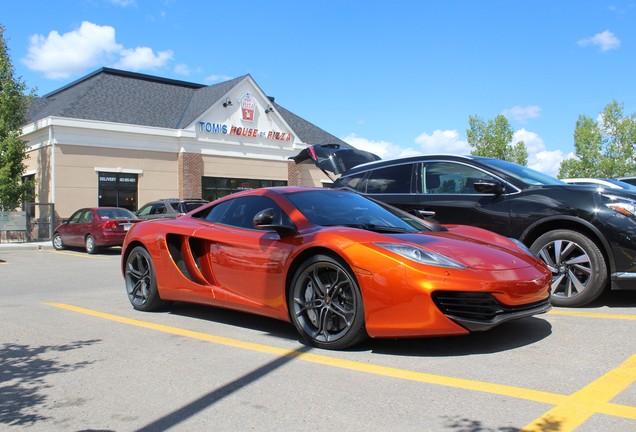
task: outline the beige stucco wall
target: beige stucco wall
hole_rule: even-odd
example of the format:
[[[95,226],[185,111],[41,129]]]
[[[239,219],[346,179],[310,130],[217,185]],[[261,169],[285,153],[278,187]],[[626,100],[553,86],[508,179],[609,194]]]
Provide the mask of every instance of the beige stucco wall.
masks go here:
[[[331,180],[319,169],[312,164],[305,163],[300,165],[301,167],[301,178],[302,186],[313,187],[323,187],[323,182],[327,182],[331,183]]]
[[[108,172],[127,172],[139,170],[138,179],[138,206],[155,199],[173,197],[178,197],[177,184],[177,154],[159,152],[62,145],[57,144],[55,148],[55,160],[56,210],[59,216],[63,218],[68,217],[76,209],[85,206],[98,206],[98,169]]]
[[[240,178],[270,180],[287,180],[288,174],[286,161],[277,161],[224,157],[203,155],[204,171],[203,175],[207,177],[217,177]]]

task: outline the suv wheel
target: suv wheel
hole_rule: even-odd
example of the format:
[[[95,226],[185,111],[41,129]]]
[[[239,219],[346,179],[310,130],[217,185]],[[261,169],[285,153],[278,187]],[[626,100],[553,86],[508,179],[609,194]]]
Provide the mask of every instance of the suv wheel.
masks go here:
[[[551,271],[553,277],[551,287],[551,301],[553,305],[567,307],[579,307],[589,303],[596,299],[604,290],[608,280],[606,263],[602,253],[596,244],[586,236],[578,232],[570,230],[553,230],[542,235],[530,246],[531,251],[545,262]]]

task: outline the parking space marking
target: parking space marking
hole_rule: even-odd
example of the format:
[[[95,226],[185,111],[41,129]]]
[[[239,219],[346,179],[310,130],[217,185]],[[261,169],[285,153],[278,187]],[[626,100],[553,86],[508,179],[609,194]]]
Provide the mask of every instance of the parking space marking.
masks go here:
[[[234,339],[138,320],[61,303],[45,302],[50,306],[125,324],[242,349],[281,356],[293,357],[305,361],[370,374],[487,393],[506,396],[536,402],[554,405],[557,407],[549,413],[561,407],[569,407],[582,405],[589,411],[593,409],[595,413],[599,413],[636,420],[636,407],[610,403],[610,394],[616,395],[619,387],[615,380],[629,381],[624,377],[636,378],[636,354],[621,366],[598,380],[600,384],[593,383],[571,396],[518,387],[413,371],[341,359],[324,355],[307,353]],[[543,420],[547,416],[543,416],[538,420]],[[596,395],[597,390],[601,395]]]
[[[636,355],[632,355],[629,359],[616,368],[569,396],[565,402],[557,406],[521,430],[525,432],[556,430],[563,432],[573,431],[595,413],[600,412],[598,408],[599,405],[610,401],[636,381]]]
[[[55,251],[47,250],[48,253],[65,255],[69,256],[73,256],[92,259],[108,259],[107,257],[101,256],[92,255],[85,253],[74,252],[66,251]]]
[[[636,320],[636,315],[609,314],[586,312],[574,311],[556,310],[552,310],[547,313],[553,315],[573,316],[593,318],[609,319],[628,320]]]

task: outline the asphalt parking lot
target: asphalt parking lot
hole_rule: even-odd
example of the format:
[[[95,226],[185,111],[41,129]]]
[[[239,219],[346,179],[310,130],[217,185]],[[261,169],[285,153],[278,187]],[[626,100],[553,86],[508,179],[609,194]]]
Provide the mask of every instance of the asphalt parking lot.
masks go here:
[[[128,303],[121,275],[119,250],[89,256],[85,252],[0,248],[0,430],[65,431],[135,431],[282,430],[347,431],[374,430],[479,432],[488,431],[635,431],[636,425],[636,292],[609,293],[589,307],[578,309],[554,309],[548,314],[507,323],[488,332],[459,337],[401,340],[372,340],[349,351],[325,351],[303,345],[291,324],[220,309],[181,304],[164,313],[135,312]]]

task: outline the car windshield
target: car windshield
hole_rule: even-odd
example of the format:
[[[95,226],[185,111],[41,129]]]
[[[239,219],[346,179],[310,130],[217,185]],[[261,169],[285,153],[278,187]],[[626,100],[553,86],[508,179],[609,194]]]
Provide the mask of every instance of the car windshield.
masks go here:
[[[428,224],[418,219],[391,207],[380,204],[363,197],[353,192],[329,190],[311,190],[291,193],[286,196],[308,220],[317,225],[324,226],[344,226],[365,229],[373,231],[393,233],[431,231],[432,227]]]
[[[97,209],[97,213],[100,219],[133,219],[137,217],[134,214],[126,209],[121,208],[119,209]]]
[[[518,165],[510,162],[497,159],[481,159],[480,162],[490,166],[507,175],[524,183],[531,185],[563,185],[565,183],[558,179],[549,175],[540,172],[527,167]]]

